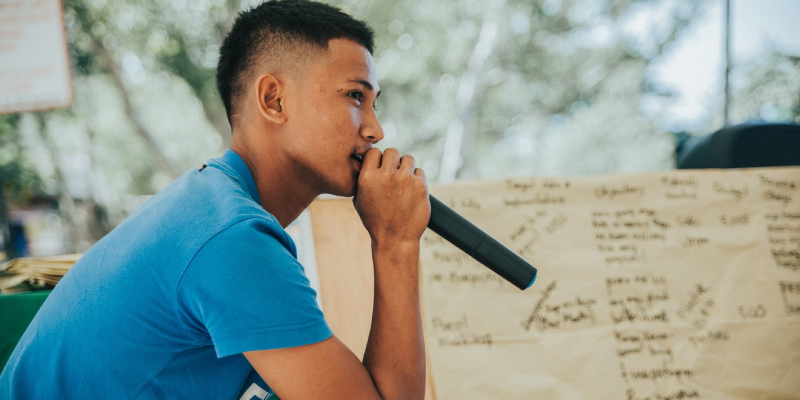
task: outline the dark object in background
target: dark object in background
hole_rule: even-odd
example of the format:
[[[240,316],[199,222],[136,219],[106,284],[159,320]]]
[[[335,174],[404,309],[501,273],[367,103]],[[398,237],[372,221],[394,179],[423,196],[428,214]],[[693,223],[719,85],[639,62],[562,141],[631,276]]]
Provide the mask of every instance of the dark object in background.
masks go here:
[[[688,139],[677,148],[677,169],[729,168],[738,168],[784,166],[800,165],[800,125],[792,124],[745,124],[726,127],[712,134]]]

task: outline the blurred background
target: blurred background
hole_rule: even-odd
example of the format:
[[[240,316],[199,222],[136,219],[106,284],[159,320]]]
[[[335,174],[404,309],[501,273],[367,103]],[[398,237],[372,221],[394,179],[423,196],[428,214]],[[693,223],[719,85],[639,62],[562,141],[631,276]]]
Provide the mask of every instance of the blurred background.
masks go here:
[[[414,155],[432,182],[517,176],[607,174],[675,169],[676,147],[688,138],[711,133],[726,125],[757,121],[799,123],[800,114],[800,2],[773,0],[731,0],[728,26],[725,0],[446,0],[435,1],[339,0],[328,2],[369,23],[376,32],[377,46],[374,56],[383,93],[377,109],[386,134],[379,148],[393,147]],[[72,76],[73,101],[69,109],[0,115],[0,219],[6,219],[3,247],[13,252],[0,258],[84,252],[150,197],[186,171],[220,155],[230,142],[230,129],[215,86],[215,69],[219,46],[238,12],[259,2],[246,0],[63,0],[63,10]],[[730,66],[728,98],[726,102],[726,64]],[[726,60],[726,37],[730,41],[729,64]]]

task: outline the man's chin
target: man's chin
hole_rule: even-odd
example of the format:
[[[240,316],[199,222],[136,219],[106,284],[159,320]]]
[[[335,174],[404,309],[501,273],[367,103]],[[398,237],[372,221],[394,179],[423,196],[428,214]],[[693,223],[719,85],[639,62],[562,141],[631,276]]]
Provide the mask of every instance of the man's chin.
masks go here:
[[[346,192],[346,194],[341,195],[344,197],[351,197],[356,195],[357,193],[357,180]]]
[[[357,191],[357,175],[354,180],[350,183],[339,186],[333,188],[327,193],[335,196],[346,197],[351,197],[356,195]]]

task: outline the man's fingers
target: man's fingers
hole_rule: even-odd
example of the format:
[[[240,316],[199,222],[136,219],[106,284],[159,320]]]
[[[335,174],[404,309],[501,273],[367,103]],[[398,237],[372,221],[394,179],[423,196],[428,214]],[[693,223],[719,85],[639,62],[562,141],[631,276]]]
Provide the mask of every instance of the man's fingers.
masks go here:
[[[416,168],[414,171],[414,175],[419,178],[421,179],[427,189],[427,179],[425,174],[423,170],[419,168]]]
[[[381,150],[376,148],[372,148],[366,152],[363,159],[362,164],[362,169],[369,168],[373,168],[378,169],[381,165]]]
[[[408,173],[413,174],[416,167],[415,166],[415,159],[410,155],[405,155],[401,157],[399,169],[400,168],[402,170],[406,170]]]
[[[392,169],[397,170],[400,162],[400,154],[398,150],[394,148],[389,148],[384,150],[382,159],[381,164],[381,169]]]

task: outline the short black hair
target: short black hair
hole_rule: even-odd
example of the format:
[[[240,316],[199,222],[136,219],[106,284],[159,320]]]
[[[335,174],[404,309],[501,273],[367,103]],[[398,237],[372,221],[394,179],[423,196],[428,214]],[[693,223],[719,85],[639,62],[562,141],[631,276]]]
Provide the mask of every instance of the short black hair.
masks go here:
[[[274,0],[265,2],[240,14],[221,46],[217,69],[217,87],[225,107],[229,122],[233,125],[232,115],[238,101],[238,96],[246,87],[245,77],[260,61],[285,54],[293,47],[305,46],[312,49],[327,50],[329,40],[341,38],[349,39],[365,47],[372,54],[374,45],[374,33],[363,21],[357,20],[333,6],[313,1],[301,0]]]

